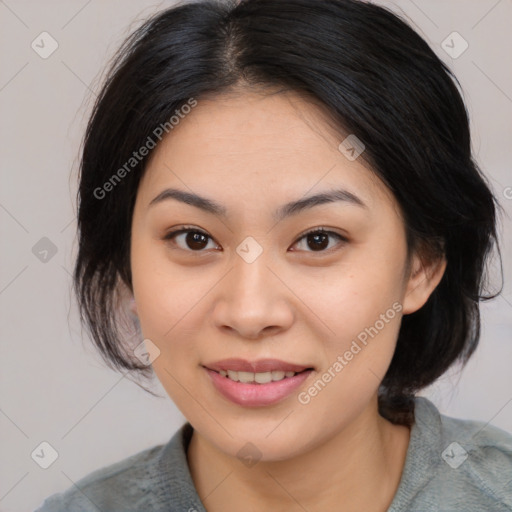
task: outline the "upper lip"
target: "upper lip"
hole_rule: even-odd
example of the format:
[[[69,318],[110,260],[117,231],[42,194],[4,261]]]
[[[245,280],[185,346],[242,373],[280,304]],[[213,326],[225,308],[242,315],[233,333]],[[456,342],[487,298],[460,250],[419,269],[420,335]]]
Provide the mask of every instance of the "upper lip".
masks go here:
[[[260,373],[274,371],[287,371],[300,372],[313,366],[302,365],[291,363],[276,359],[262,359],[255,361],[249,361],[238,358],[231,358],[217,361],[210,363],[204,365],[205,367],[215,371],[226,370],[251,372],[254,373]]]

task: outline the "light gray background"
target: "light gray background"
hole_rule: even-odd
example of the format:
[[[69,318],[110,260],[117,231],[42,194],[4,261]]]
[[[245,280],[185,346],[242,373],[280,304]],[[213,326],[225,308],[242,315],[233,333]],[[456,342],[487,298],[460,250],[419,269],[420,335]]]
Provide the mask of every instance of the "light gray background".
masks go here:
[[[1,350],[0,423],[1,454],[0,471],[0,510],[14,512],[32,510],[49,494],[66,489],[86,474],[151,446],[167,442],[184,420],[159,383],[154,386],[166,398],[154,399],[123,376],[105,368],[80,328],[70,295],[70,277],[75,251],[75,223],[74,210],[78,151],[84,126],[106,62],[126,35],[148,15],[173,4],[126,0],[52,1],[0,0],[1,65],[0,70],[0,144],[2,179],[0,194],[0,218],[2,249],[0,279]],[[455,72],[461,82],[472,122],[475,156],[486,173],[508,216],[512,213],[512,127],[512,73],[510,61],[512,42],[512,0],[397,0],[393,2],[376,1],[404,15]],[[512,237],[510,217],[505,217],[501,226],[505,282],[503,296],[483,307],[483,333],[479,350],[463,372],[453,371],[425,393],[448,415],[483,420],[512,432],[512,291]],[[60,456],[47,470],[42,469],[31,459],[31,453],[44,440],[55,448]],[[49,32],[60,46],[51,56],[43,60],[30,46],[43,30]],[[467,50],[455,60],[448,55],[440,44],[455,30],[470,44]],[[42,237],[50,238],[58,252],[46,262],[40,261],[31,250]]]

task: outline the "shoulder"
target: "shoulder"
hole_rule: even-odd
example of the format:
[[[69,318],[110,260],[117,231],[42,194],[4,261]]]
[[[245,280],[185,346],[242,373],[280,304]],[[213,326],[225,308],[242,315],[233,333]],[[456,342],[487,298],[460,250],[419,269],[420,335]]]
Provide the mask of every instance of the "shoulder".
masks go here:
[[[166,445],[158,445],[137,453],[111,465],[95,470],[72,485],[66,490],[47,497],[35,512],[61,512],[73,510],[73,512],[85,512],[101,510],[107,512],[121,511],[152,510],[158,497],[154,492],[156,483],[155,479],[159,473],[159,463],[161,455]]]
[[[441,419],[443,446],[446,445],[442,453],[443,460],[450,469],[456,480],[460,480],[453,470],[462,469],[465,478],[471,486],[499,502],[508,505],[508,510],[512,510],[512,434],[485,422],[452,418],[444,415],[440,415]]]
[[[418,493],[418,497],[423,495],[424,500],[437,506],[436,510],[451,511],[463,509],[467,512],[481,510],[512,511],[512,434],[484,422],[454,418],[441,414],[432,402],[422,397],[416,397],[414,437],[411,433],[411,459],[427,473],[422,489]]]
[[[186,452],[194,429],[188,421],[172,435],[167,444],[155,446],[140,452],[112,465],[96,470],[75,483],[65,491],[49,496],[35,512],[108,512],[157,512],[176,510],[204,510],[189,471]]]

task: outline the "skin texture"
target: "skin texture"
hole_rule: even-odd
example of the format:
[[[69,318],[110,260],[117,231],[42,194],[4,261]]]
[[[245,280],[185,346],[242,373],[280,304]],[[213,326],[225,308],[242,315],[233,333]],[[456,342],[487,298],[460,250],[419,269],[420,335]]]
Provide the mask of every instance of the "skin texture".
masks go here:
[[[423,265],[417,254],[408,259],[404,226],[398,205],[391,193],[360,158],[350,162],[337,148],[344,137],[334,131],[318,107],[292,92],[269,95],[246,91],[202,100],[156,148],[139,187],[132,223],[131,260],[134,297],[143,335],[158,347],[160,354],[153,362],[155,374],[194,430],[187,457],[194,482],[207,511],[272,510],[335,510],[343,503],[343,511],[386,511],[400,481],[409,439],[409,428],[392,424],[378,415],[376,393],[393,355],[402,315],[419,310],[441,279],[446,263]],[[251,408],[233,404],[217,392],[202,364],[237,356],[250,360],[275,358],[316,368],[299,391],[307,390],[350,346],[359,333],[374,323],[397,302],[402,308],[308,404],[300,404],[295,393],[273,406]],[[362,199],[366,208],[340,201],[321,205],[276,222],[271,214],[284,203],[334,188],[345,188]],[[169,186],[206,196],[225,206],[229,214],[224,219],[172,199],[149,206],[152,199]],[[191,226],[209,234],[201,245],[186,245],[186,234],[165,241],[165,234],[184,225]],[[319,226],[348,238],[345,242],[332,235],[318,251],[303,234]],[[264,251],[250,264],[235,251],[248,235],[254,238]],[[250,441],[257,449],[259,461],[249,468],[236,455]]]

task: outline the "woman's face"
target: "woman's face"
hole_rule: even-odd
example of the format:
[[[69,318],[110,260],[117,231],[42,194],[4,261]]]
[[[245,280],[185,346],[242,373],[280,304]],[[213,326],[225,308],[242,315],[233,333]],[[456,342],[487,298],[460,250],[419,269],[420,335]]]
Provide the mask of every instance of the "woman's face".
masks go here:
[[[161,352],[152,365],[166,391],[194,428],[220,450],[234,457],[248,441],[256,446],[263,460],[281,460],[303,453],[342,431],[369,411],[376,413],[376,392],[393,356],[402,314],[418,309],[427,298],[412,291],[417,284],[408,276],[405,231],[396,200],[360,159],[338,149],[340,143],[317,108],[291,93],[266,96],[250,93],[200,101],[157,146],[139,188],[132,222],[131,261],[134,295],[143,335]],[[237,382],[212,370],[231,370],[230,377],[262,381],[283,378],[283,362],[310,370],[269,384]],[[164,193],[168,188],[203,197],[203,209]],[[336,201],[305,202],[301,207],[285,208],[286,204],[339,190]],[[237,374],[235,364],[215,362],[235,358],[245,360],[258,375]],[[250,364],[265,359],[280,360],[257,368]],[[320,227],[327,233],[304,236]],[[166,238],[170,233],[184,228],[191,230]]]

